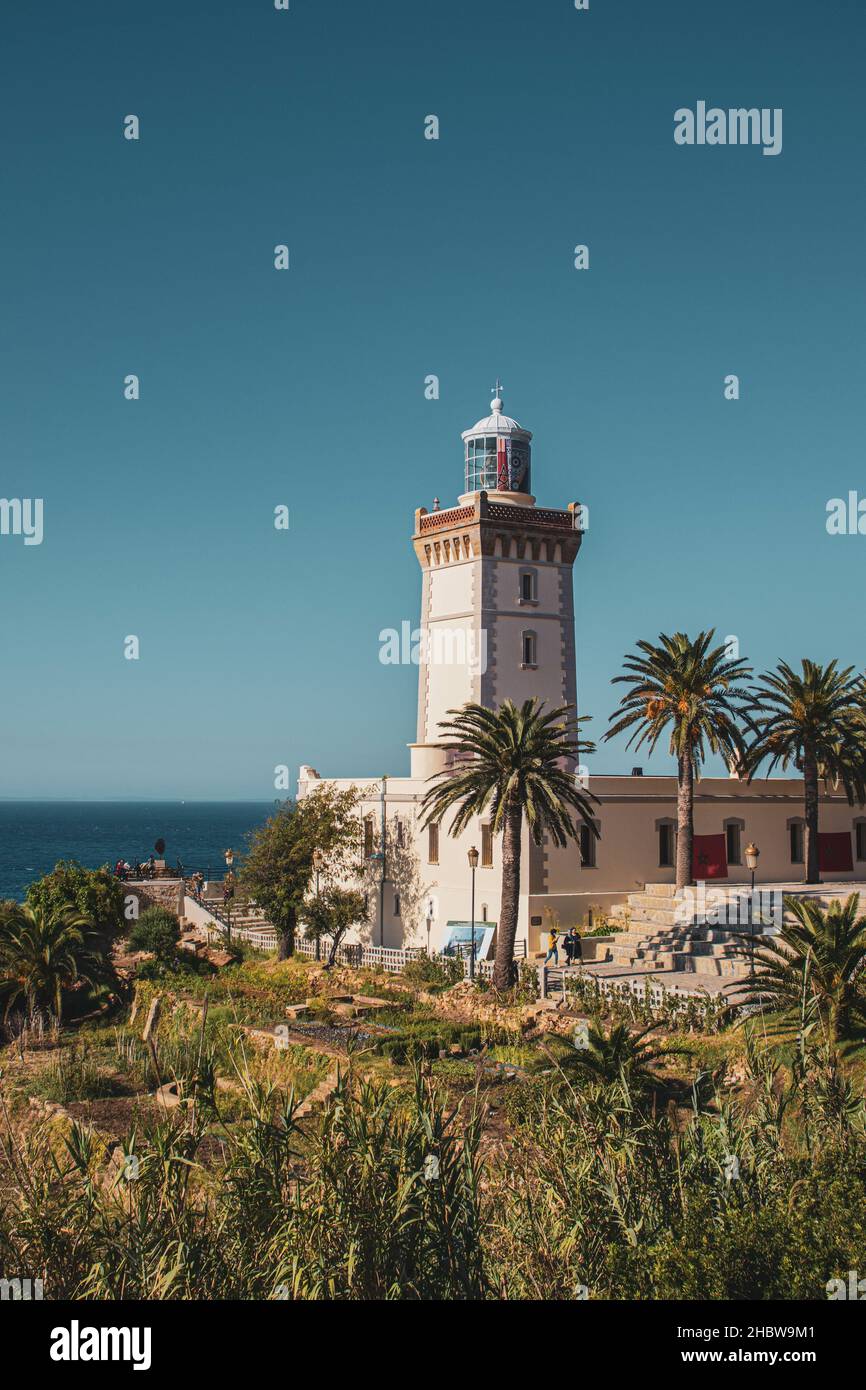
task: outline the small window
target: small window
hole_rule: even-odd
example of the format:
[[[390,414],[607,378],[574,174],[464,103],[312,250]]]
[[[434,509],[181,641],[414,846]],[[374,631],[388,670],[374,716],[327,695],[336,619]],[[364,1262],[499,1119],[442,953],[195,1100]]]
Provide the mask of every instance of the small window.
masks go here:
[[[394,899],[394,916],[399,917],[401,914],[400,895],[395,892]]]
[[[660,825],[658,829],[659,843],[659,867],[670,868],[674,866],[675,858],[675,833],[673,824],[666,823]]]
[[[374,833],[373,820],[372,816],[367,816],[364,820],[364,857],[369,858],[373,856],[373,848],[374,842],[373,837]]]
[[[792,864],[799,864],[804,862],[804,826],[803,822],[794,821],[790,823],[789,829],[790,835],[790,856]]]
[[[395,841],[398,848],[405,848],[404,829],[404,823],[399,819],[396,823],[396,828]]]
[[[520,572],[520,603],[537,603],[537,571],[530,569],[522,569]]]
[[[729,865],[742,865],[741,842],[741,828],[739,824],[734,822],[728,822],[725,828],[727,861]]]
[[[483,824],[481,828],[481,867],[492,867],[493,863],[493,842],[492,829],[490,824]]]
[[[428,826],[428,863],[433,864],[439,864],[439,824],[435,822],[431,822]]]
[[[580,826],[580,848],[581,864],[583,868],[596,867],[596,837],[586,823],[582,822]]]
[[[862,820],[858,820],[855,824],[855,835],[856,857],[857,861],[866,861],[866,821]]]
[[[529,631],[524,631],[521,636],[522,646],[522,663],[524,667],[537,667],[537,649],[536,636],[535,632]]]
[[[485,924],[488,920],[488,906],[485,902],[481,906],[481,919]]]

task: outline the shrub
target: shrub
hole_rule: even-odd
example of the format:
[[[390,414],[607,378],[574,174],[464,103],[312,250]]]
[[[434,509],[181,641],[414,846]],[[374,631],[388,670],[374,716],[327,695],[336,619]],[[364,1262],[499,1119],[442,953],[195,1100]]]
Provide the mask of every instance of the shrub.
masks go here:
[[[160,906],[153,906],[144,911],[130,932],[129,939],[131,945],[137,950],[151,952],[159,962],[175,961],[180,931],[177,917],[168,910]]]

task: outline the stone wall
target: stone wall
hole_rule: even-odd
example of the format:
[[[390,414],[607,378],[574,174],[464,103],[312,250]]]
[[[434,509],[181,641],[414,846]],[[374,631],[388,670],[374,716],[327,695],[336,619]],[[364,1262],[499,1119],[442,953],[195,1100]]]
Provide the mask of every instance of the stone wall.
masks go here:
[[[138,897],[138,915],[148,908],[154,906],[161,906],[180,916],[183,912],[183,881],[179,879],[166,879],[164,880],[127,881],[123,884],[125,897]]]

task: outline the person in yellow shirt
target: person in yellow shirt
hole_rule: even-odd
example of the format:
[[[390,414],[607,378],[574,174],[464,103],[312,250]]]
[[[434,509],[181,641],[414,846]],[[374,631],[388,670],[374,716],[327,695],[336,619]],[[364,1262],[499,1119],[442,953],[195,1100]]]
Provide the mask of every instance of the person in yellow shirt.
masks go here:
[[[551,928],[548,937],[548,951],[545,960],[545,965],[549,963],[552,957],[556,966],[559,964],[558,951],[558,935],[555,929]]]

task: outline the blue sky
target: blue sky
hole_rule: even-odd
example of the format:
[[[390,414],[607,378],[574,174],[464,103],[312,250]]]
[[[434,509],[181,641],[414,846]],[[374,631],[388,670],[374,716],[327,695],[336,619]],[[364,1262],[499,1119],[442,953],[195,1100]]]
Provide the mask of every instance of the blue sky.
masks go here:
[[[863,462],[864,358],[863,4],[772,0],[592,2],[582,14],[567,0],[441,0],[434,6],[403,0],[292,0],[288,14],[261,0],[70,4],[50,0],[5,20],[0,101],[4,149],[0,366],[3,496],[45,498],[44,544],[0,536],[0,639],[5,659],[0,728],[0,796],[271,798],[274,765],[311,762],[324,774],[405,773],[414,730],[417,670],[380,665],[378,631],[417,618],[421,579],[409,540],[414,509],[462,490],[461,432],[485,412],[498,373],[508,410],[534,432],[533,485],[540,504],[588,503],[591,527],[575,567],[579,696],[600,734],[615,700],[609,682],[637,638],[713,625],[758,666],[805,656],[863,664],[862,583],[866,538],[826,535],[826,500],[866,486]],[[783,108],[783,152],[674,145],[673,111],[697,103]],[[608,745],[592,770],[628,771],[633,754]],[[590,245],[590,271],[572,269],[574,244]],[[274,244],[289,244],[291,270],[273,270]],[[725,374],[740,375],[741,400],[723,400]],[[272,528],[275,505],[291,507],[289,533]],[[140,141],[122,139],[126,114],[140,116]],[[127,373],[141,377],[141,400],[123,400]],[[123,659],[125,635],[140,637],[140,661]],[[426,114],[439,115],[440,140],[422,138]],[[426,374],[441,377],[440,400],[424,400]],[[663,752],[647,768],[670,770]]]

